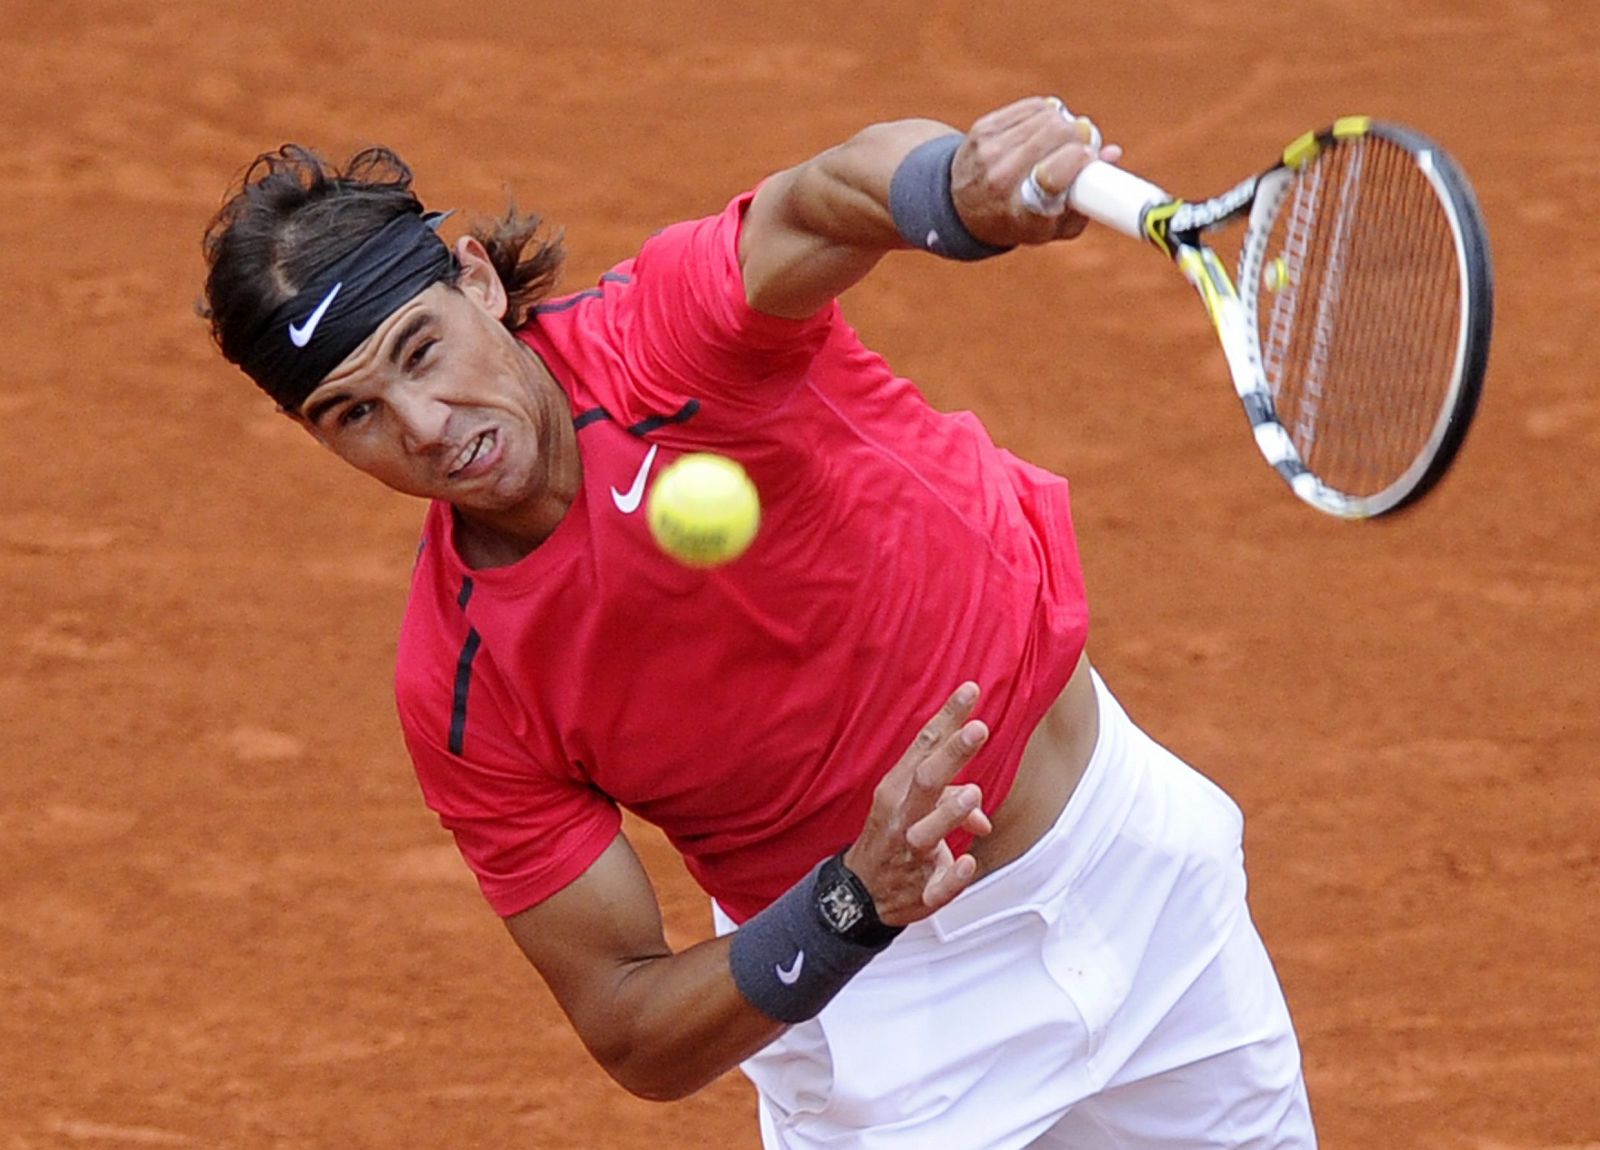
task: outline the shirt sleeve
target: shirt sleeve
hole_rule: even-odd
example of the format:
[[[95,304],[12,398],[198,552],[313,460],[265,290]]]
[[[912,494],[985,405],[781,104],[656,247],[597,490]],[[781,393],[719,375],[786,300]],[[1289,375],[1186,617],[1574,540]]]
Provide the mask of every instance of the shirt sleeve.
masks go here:
[[[740,230],[754,190],[736,197],[720,214],[672,225],[647,240],[632,265],[633,290],[626,294],[621,326],[632,377],[647,410],[674,411],[685,400],[710,396],[735,406],[768,407],[780,403],[805,378],[812,360],[827,341],[840,314],[836,300],[810,317],[798,320],[766,314],[749,306],[738,256]]]
[[[475,876],[487,903],[504,918],[538,904],[574,881],[597,860],[621,829],[621,812],[613,802],[584,781],[575,771],[552,769],[531,759],[510,737],[503,737],[486,722],[488,707],[476,710],[469,744],[457,751],[436,736],[427,717],[408,707],[403,689],[399,696],[402,729],[424,799],[454,837],[459,852]]]

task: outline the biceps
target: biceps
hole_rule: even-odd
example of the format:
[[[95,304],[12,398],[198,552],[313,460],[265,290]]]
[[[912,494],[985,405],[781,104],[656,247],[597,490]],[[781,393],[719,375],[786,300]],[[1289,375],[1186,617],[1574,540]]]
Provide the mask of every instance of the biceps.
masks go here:
[[[579,878],[543,902],[504,921],[513,938],[544,979],[562,1008],[591,1049],[604,1044],[627,1020],[618,1017],[618,989],[637,964],[668,955],[658,900],[648,877],[626,838],[620,832],[596,861]]]

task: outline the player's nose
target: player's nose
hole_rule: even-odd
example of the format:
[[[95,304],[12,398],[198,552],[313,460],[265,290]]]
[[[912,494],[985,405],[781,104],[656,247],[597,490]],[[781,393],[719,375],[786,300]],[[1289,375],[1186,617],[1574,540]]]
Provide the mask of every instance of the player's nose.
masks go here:
[[[445,432],[451,412],[449,404],[434,396],[413,394],[395,398],[393,405],[401,426],[406,448],[412,452],[423,453],[435,448],[445,441]]]

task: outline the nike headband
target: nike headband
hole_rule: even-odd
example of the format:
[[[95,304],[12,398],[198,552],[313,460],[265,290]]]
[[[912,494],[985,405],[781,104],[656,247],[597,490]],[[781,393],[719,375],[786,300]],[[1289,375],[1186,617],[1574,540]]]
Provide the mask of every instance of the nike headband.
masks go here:
[[[407,214],[400,215],[311,280],[304,289],[274,310],[254,346],[241,358],[240,367],[286,411],[296,412],[325,376],[362,344],[395,310],[434,283],[448,278],[456,267],[455,256],[434,231],[449,213]]]

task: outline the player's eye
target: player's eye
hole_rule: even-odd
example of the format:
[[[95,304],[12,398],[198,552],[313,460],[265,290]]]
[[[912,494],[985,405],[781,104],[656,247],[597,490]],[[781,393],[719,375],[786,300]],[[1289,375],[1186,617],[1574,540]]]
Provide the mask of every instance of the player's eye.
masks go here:
[[[420,366],[428,355],[432,347],[437,343],[437,339],[430,338],[419,341],[407,355],[404,366],[406,371],[414,371]]]
[[[366,419],[376,407],[372,401],[361,401],[349,405],[339,415],[338,422],[341,427],[351,427]]]

